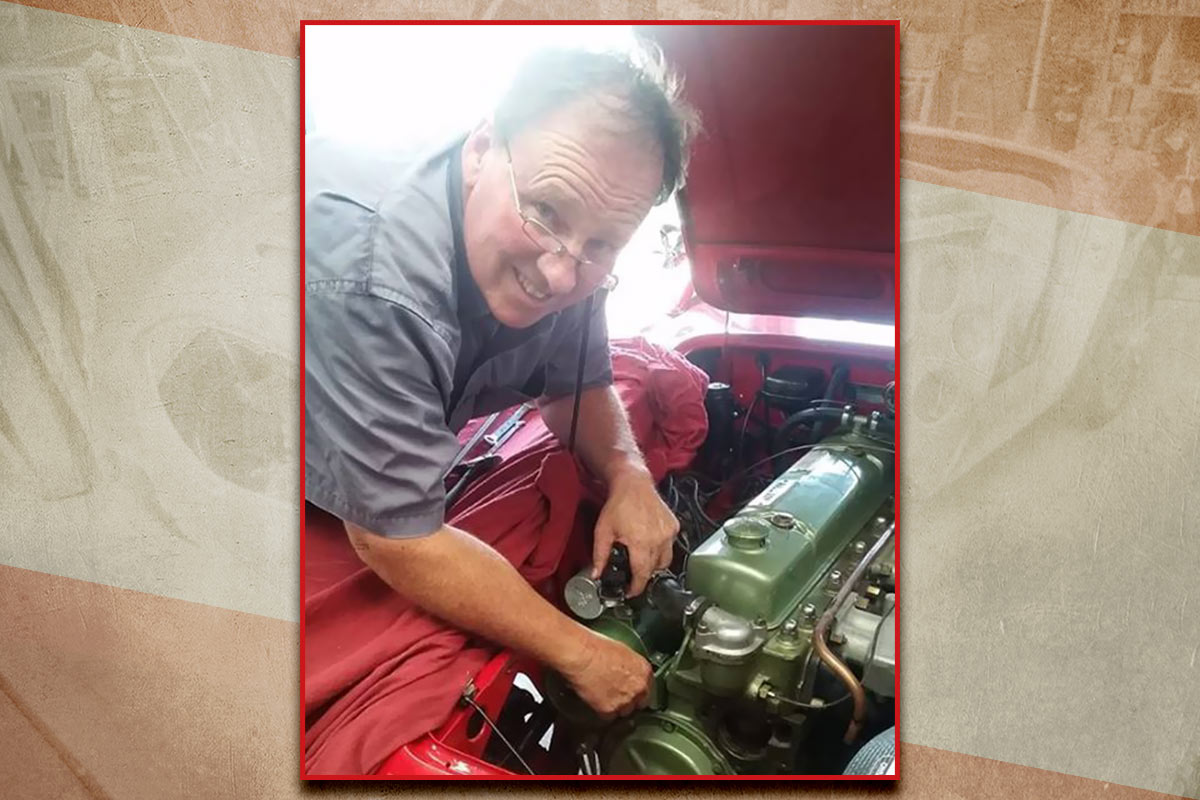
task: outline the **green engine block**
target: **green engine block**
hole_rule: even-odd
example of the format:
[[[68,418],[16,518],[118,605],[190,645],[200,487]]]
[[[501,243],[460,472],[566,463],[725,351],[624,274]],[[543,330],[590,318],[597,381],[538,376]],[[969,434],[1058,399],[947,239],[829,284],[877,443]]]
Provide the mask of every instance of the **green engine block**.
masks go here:
[[[858,418],[850,429],[823,440],[690,554],[684,577],[684,588],[707,601],[706,610],[681,627],[666,625],[653,608],[637,601],[609,610],[591,623],[598,631],[624,642],[648,657],[655,666],[655,690],[650,709],[595,730],[604,771],[614,774],[679,774],[788,773],[795,764],[806,714],[800,710],[812,706],[818,660],[812,648],[813,629],[848,575],[893,520],[894,466],[891,444],[868,433],[866,421]],[[872,567],[876,572],[894,569],[890,546]]]

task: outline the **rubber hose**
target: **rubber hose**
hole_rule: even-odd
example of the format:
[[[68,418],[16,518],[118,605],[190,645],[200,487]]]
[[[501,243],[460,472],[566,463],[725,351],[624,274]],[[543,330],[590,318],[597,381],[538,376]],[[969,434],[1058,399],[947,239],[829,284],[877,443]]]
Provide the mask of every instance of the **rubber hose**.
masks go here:
[[[673,623],[678,624],[682,622],[685,608],[695,599],[696,595],[684,589],[675,578],[664,576],[652,580],[649,588],[648,597],[650,604],[655,608],[667,619]]]
[[[849,368],[843,364],[834,367],[828,386],[823,399],[832,401],[839,392],[844,391],[843,387],[848,378]],[[813,427],[813,441],[817,441],[822,433],[823,426],[819,420]]]
[[[776,442],[778,446],[772,449],[776,452],[787,446],[791,436],[799,426],[808,423],[819,423],[823,421],[840,422],[843,415],[842,409],[836,408],[823,407],[806,409],[793,414],[786,419],[776,433]],[[814,424],[814,441],[818,426]]]

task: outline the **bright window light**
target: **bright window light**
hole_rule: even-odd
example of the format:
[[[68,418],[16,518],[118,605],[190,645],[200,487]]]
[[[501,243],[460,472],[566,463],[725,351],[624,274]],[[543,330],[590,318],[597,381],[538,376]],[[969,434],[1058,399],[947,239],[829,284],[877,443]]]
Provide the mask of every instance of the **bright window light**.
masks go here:
[[[796,334],[809,339],[845,342],[891,347],[895,344],[895,326],[875,323],[868,323],[849,320],[840,320],[810,317],[796,318],[793,329]]]
[[[634,42],[632,27],[617,25],[311,25],[305,27],[305,74],[306,132],[375,145],[401,145],[447,137],[465,131],[489,114],[527,54],[542,47],[563,46],[596,49],[628,49]]]

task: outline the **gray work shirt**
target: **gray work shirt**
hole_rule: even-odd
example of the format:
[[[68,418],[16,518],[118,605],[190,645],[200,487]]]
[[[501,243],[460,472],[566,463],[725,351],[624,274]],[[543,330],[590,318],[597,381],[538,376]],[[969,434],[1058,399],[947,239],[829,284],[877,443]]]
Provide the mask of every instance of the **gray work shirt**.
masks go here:
[[[437,530],[444,521],[443,473],[458,450],[457,433],[470,419],[540,396],[558,396],[573,393],[584,308],[582,302],[522,330],[503,327],[493,316],[467,268],[462,237],[461,141],[422,154],[370,153],[312,137],[306,147],[305,330],[305,499],[346,521],[388,537],[420,536]],[[595,304],[583,386],[603,386],[612,383],[602,291]]]

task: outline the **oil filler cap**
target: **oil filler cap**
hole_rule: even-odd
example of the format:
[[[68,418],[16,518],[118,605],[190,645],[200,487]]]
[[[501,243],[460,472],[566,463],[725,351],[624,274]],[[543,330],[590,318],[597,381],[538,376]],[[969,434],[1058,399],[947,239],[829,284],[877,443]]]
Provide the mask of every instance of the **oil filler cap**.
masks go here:
[[[729,545],[735,549],[752,551],[765,549],[767,540],[772,526],[767,520],[754,517],[740,517],[731,520],[724,525],[725,538]]]

